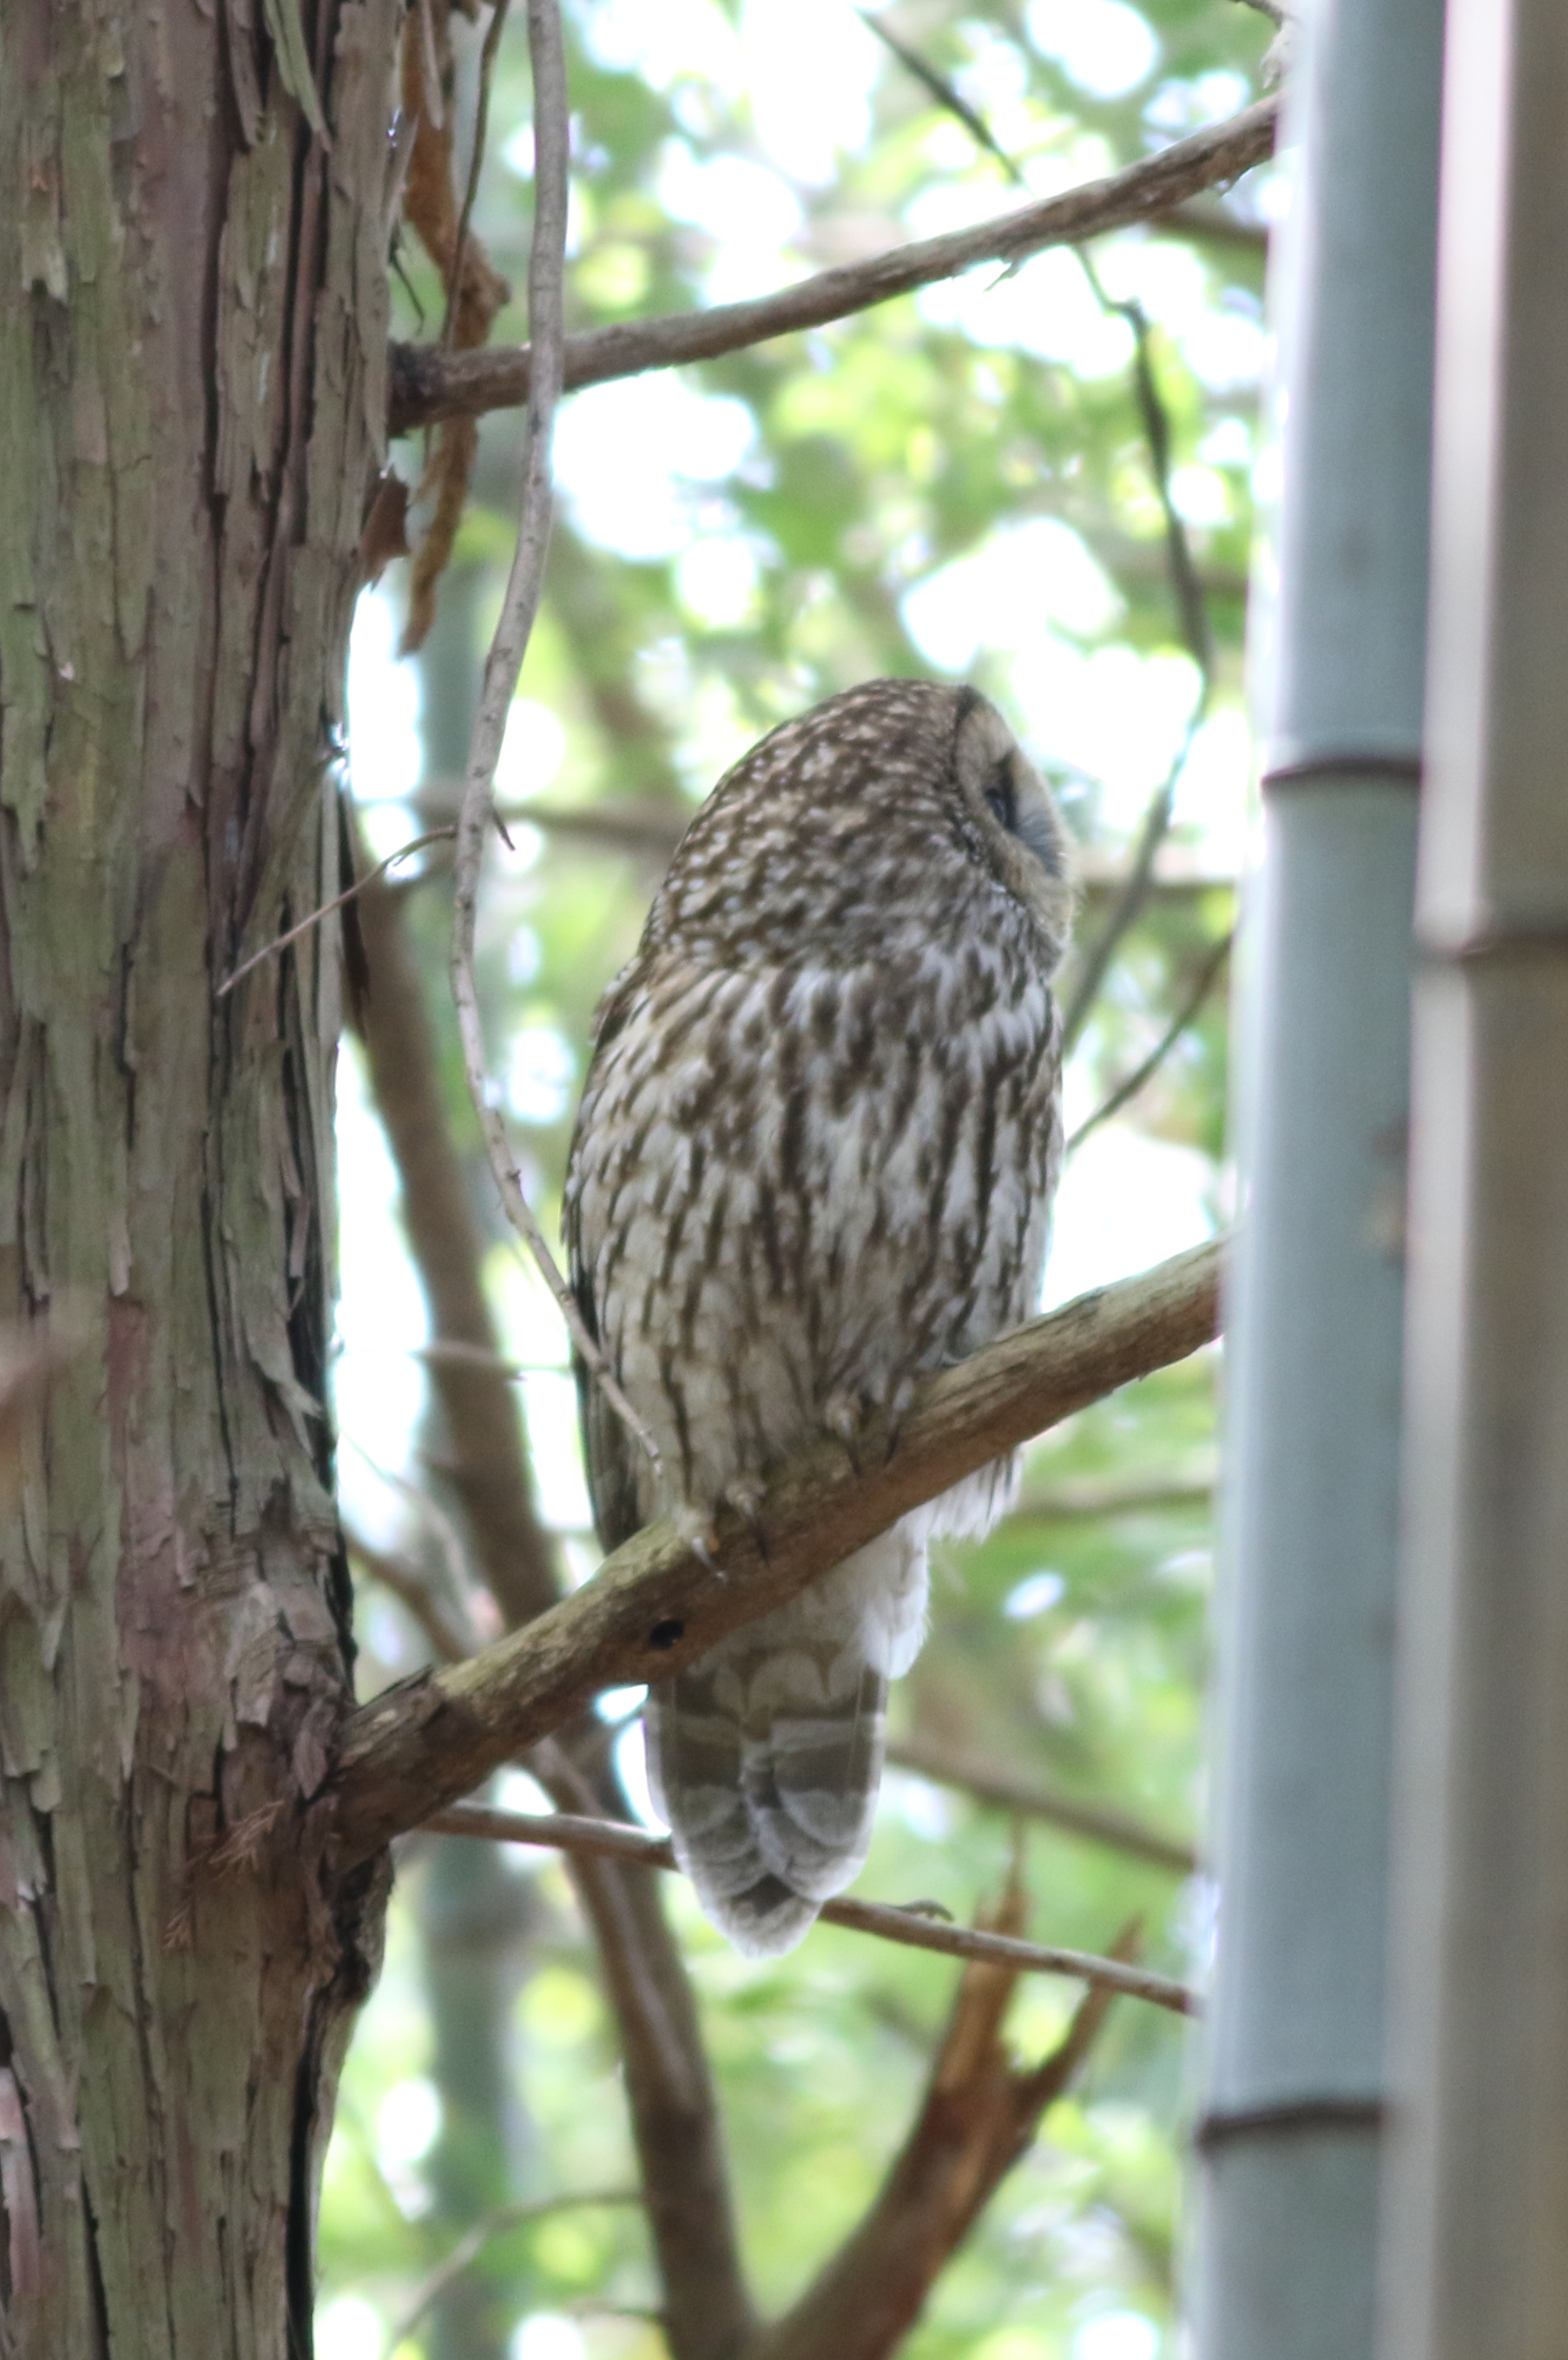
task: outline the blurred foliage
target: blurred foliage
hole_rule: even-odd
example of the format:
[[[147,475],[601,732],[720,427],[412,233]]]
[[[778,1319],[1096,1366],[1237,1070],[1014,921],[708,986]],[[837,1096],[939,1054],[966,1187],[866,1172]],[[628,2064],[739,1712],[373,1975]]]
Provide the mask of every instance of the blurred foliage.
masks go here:
[[[1130,379],[1131,333],[1061,251],[706,366],[574,396],[561,419],[561,509],[546,598],[503,762],[502,801],[681,816],[759,732],[824,694],[877,672],[968,675],[996,696],[1057,787],[1091,864],[1123,860],[1201,694],[1171,603],[1162,517]],[[836,0],[572,0],[568,11],[575,159],[569,319],[573,327],[727,299],[1018,202],[1002,166]],[[1083,1415],[1029,1454],[1024,1507],[983,1544],[944,1549],[934,1568],[931,1641],[898,1701],[901,1725],[1187,1834],[1199,1824],[1215,1357],[1205,1354]],[[1172,489],[1190,535],[1217,648],[1213,699],[1179,781],[1170,860],[1221,882],[1153,900],[1118,953],[1069,1076],[1070,1127],[1148,1053],[1231,922],[1247,815],[1241,649],[1262,337],[1262,194],[1259,176],[1198,206],[1210,226],[1099,240],[1094,260],[1110,296],[1143,304],[1173,442]],[[790,1960],[759,1968],[730,1954],[678,1888],[671,1894],[722,2090],[749,2267],[764,2307],[785,2304],[855,2222],[902,2134],[954,1983],[948,1963],[822,1928]],[[1169,2346],[1185,2064],[1174,2020],[1122,2002],[1083,2081],[1004,2186],[906,2347],[920,2360],[1151,2360]],[[1269,26],[1237,0],[896,0],[887,25],[974,108],[1038,194],[1114,168],[1252,99]],[[385,1973],[351,2052],[321,2214],[321,2360],[371,2360],[454,2238],[427,2169],[441,2114],[418,1932],[434,1846],[416,1838],[403,1858]],[[550,1229],[594,999],[633,945],[659,863],[581,835],[521,825],[495,854],[481,912],[481,972],[491,1047],[535,1200]],[[1202,1885],[890,1772],[864,1893],[937,1901],[963,1918],[997,1893],[1018,1848],[1039,1939],[1100,1950],[1135,1916],[1152,1962],[1201,1972],[1207,1925]],[[506,1866],[526,1886],[508,2041],[528,2131],[496,2201],[624,2191],[634,2179],[611,2024],[561,1866],[524,1854]],[[1140,1096],[1089,1143],[1059,1203],[1060,1268],[1083,1284],[1159,1258],[1214,1218],[1222,1189],[1227,1019],[1222,984]],[[656,2288],[637,2210],[613,2202],[541,2214],[495,2235],[478,2256],[522,2360],[657,2360]],[[357,709],[354,782],[381,852],[450,810],[465,704],[509,552],[517,423],[485,421],[475,488],[422,675],[426,776],[406,794],[378,775],[373,716]],[[520,1360],[541,1495],[579,1570],[592,1566],[561,1331],[496,1225],[495,1303]],[[516,289],[525,284],[529,216],[527,44],[514,24],[500,45],[476,225]],[[407,902],[446,1043],[453,1123],[472,1138],[442,979],[448,900],[439,858]],[[372,1591],[361,1601],[365,1692],[423,1660],[400,1611]],[[1014,2001],[1013,2037],[1037,2057],[1064,2027],[1073,1993],[1035,1980]],[[432,333],[442,307],[429,265],[402,252],[398,333]],[[1167,1480],[1193,1496],[1083,1513],[1074,1492],[1134,1493]],[[458,104],[471,115],[478,31],[467,37]],[[397,2349],[435,2360],[426,2319]],[[408,1545],[439,1546],[404,1503]],[[527,334],[516,299],[495,340]]]

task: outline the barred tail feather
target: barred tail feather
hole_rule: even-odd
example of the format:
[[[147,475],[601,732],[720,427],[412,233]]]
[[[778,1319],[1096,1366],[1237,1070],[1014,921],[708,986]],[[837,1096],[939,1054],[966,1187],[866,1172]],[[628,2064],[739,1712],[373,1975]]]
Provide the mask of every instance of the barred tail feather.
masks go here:
[[[887,1679],[906,1667],[919,1644],[925,1597],[925,1551],[917,1539],[896,1529],[819,1579],[802,1597],[743,1630],[648,1697],[647,1730],[650,1786],[706,1915],[748,1956],[779,1956],[802,1940],[822,1903],[855,1879],[868,1850],[884,1754]]]

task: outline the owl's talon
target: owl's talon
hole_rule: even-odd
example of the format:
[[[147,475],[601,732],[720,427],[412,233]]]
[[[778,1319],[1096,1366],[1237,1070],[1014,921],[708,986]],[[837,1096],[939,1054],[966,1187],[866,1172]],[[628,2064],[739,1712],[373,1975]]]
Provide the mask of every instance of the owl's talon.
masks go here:
[[[710,1512],[688,1502],[671,1512],[670,1520],[683,1544],[711,1575],[721,1581],[728,1579],[727,1575],[713,1556],[719,1540]]]
[[[822,1423],[825,1430],[844,1447],[853,1472],[858,1477],[863,1471],[859,1446],[863,1424],[859,1404],[850,1395],[840,1393],[829,1397],[822,1406]]]
[[[770,1562],[761,1522],[761,1509],[766,1497],[766,1485],[758,1478],[742,1477],[731,1480],[723,1496],[741,1519],[764,1564]]]

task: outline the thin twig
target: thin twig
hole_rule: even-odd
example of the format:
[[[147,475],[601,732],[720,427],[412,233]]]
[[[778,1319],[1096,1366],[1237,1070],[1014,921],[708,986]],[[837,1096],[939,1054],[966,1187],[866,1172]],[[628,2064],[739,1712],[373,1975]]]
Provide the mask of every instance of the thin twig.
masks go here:
[[[1184,2016],[1199,2013],[1197,1997],[1176,1980],[1119,1961],[946,1923],[912,1909],[842,1898],[827,1901],[820,1912],[822,1921],[905,1946],[1006,1965],[1023,1971],[1056,1974],[1111,1988]],[[569,1814],[526,1814],[461,1805],[432,1816],[425,1824],[433,1831],[585,1853],[672,1871],[677,1866],[670,1843],[638,1828]]]
[[[1146,1087],[1203,1008],[1231,952],[1235,937],[1234,928],[1213,948],[1190,993],[1154,1047],[1138,1067],[1121,1082],[1068,1138],[1065,1152],[1070,1155],[1092,1131],[1116,1114]]]
[[[747,2349],[746,2360],[890,2360],[904,2349],[936,2278],[964,2239],[1004,2177],[1028,2153],[1042,2118],[1080,2071],[1116,1994],[1104,1983],[1084,1990],[1063,2039],[1036,2066],[1019,2065],[1003,2037],[1017,1975],[1013,1969],[971,1962],[962,1975],[931,2067],[924,2095],[875,2196],[855,2225],[784,2316],[773,2322]],[[1027,1905],[1020,1884],[1012,1878],[999,1909],[986,1916],[999,1933],[1017,1934]],[[1134,1922],[1112,1948],[1116,1959],[1132,1958],[1138,1928]]]
[[[982,115],[965,101],[956,87],[889,28],[879,16],[863,8],[857,11],[864,24],[949,114],[961,123],[980,148],[1000,165],[1010,180],[1027,192],[1029,184],[1023,172],[996,137]]]
[[[665,861],[673,856],[695,812],[666,809],[654,803],[626,805],[614,802],[577,806],[531,800],[497,808],[497,816],[507,827],[534,826],[546,835],[582,838],[587,845]],[[1149,897],[1174,901],[1190,900],[1210,892],[1236,892],[1239,881],[1234,873],[1157,867],[1147,886]],[[1091,848],[1079,854],[1075,869],[1080,900],[1100,903],[1125,891],[1131,871],[1123,864],[1113,864]],[[439,781],[427,806],[440,809]]]
[[[344,1524],[343,1538],[351,1558],[358,1560],[366,1574],[398,1600],[427,1638],[437,1660],[452,1664],[462,1660],[473,1652],[476,1640],[471,1630],[460,1629],[423,1574],[405,1558],[375,1546]]]
[[[361,1021],[369,1081],[398,1175],[402,1221],[429,1308],[431,1342],[423,1349],[445,1434],[445,1476],[470,1535],[473,1561],[509,1626],[543,1609],[559,1594],[556,1540],[538,1518],[519,1404],[502,1369],[486,1366],[499,1341],[482,1279],[485,1240],[449,1115],[441,1059],[421,978],[396,889],[383,884],[359,905],[368,981]]]
[[[529,313],[535,365],[530,376],[524,454],[524,486],[518,535],[502,609],[489,650],[468,756],[457,833],[450,971],[470,1092],[504,1207],[549,1286],[584,1362],[607,1400],[658,1468],[660,1457],[651,1434],[615,1382],[531,1210],[487,1076],[474,969],[477,890],[485,835],[494,809],[494,781],[509,709],[540,600],[551,519],[550,447],[561,377],[564,254],[568,200],[569,119],[561,30],[557,0],[528,0],[528,17],[534,84],[535,215],[529,269]]]
[[[425,1346],[410,1348],[408,1356],[435,1369],[447,1368],[471,1369],[512,1382],[532,1372],[563,1373],[558,1361],[522,1362],[494,1350],[458,1340],[441,1339]]]
[[[1148,317],[1136,300],[1116,300],[1106,293],[1092,258],[1080,248],[1079,261],[1102,309],[1127,321],[1134,338],[1133,387],[1149,456],[1150,473],[1162,514],[1171,591],[1180,633],[1200,675],[1200,694],[1188,717],[1177,752],[1147,812],[1132,867],[1121,894],[1080,971],[1062,1019],[1063,1054],[1069,1054],[1082,1034],[1116,950],[1147,903],[1157,857],[1173,817],[1176,789],[1213,694],[1214,665],[1212,628],[1186,530],[1171,487],[1171,423],[1153,368]]]
[[[1142,1859],[1181,1876],[1192,1874],[1196,1863],[1192,1846],[1111,1806],[1088,1802],[1022,1776],[1007,1765],[945,1747],[917,1736],[888,1742],[887,1761],[921,1777],[959,1789],[995,1808],[1060,1828],[1066,1832]]]
[[[495,55],[507,14],[508,0],[495,0],[481,53],[473,145],[466,184],[451,263],[441,342],[443,349],[451,349],[463,262],[486,145],[490,93]]]
[[[835,267],[764,298],[581,332],[564,340],[561,383],[567,390],[721,355],[788,333],[822,325],[989,261],[1017,261],[1053,245],[1072,245],[1110,230],[1160,219],[1198,192],[1233,180],[1272,153],[1278,103],[1271,95],[1234,116],[1107,176],[967,229],[906,245],[866,262]],[[442,419],[517,406],[527,399],[532,357],[529,347],[448,355],[433,344],[395,344],[390,349],[389,431],[397,435]]]
[[[473,2225],[429,2275],[391,2333],[387,2349],[396,2352],[436,2301],[463,2275],[489,2242],[513,2229],[571,2210],[604,2207],[641,2207],[641,2191],[628,2188],[564,2193],[552,2198],[512,2203],[493,2209]]]
[[[394,865],[435,842],[452,838],[457,833],[454,825],[445,825],[421,834],[386,857],[351,886],[318,908],[281,935],[273,939],[236,967],[218,988],[214,997],[220,999],[231,991],[244,977],[303,936],[333,912],[354,901]]]
[[[1171,438],[1169,418],[1153,368],[1149,321],[1138,300],[1110,299],[1087,250],[1079,246],[1079,261],[1103,311],[1124,318],[1134,334],[1133,390],[1149,452],[1150,470],[1163,519],[1171,589],[1182,639],[1199,671],[1202,686],[1198,703],[1189,721],[1179,757],[1153,803],[1134,871],[1080,978],[1063,1019],[1063,1049],[1069,1052],[1079,1036],[1116,948],[1144,904],[1158,847],[1170,826],[1176,782],[1211,696],[1214,678],[1214,649],[1210,621],[1185,527],[1171,488]],[[864,20],[938,102],[1021,187],[1028,183],[983,118],[947,80],[874,17],[862,13]]]
[[[729,2360],[748,2347],[756,2322],[740,2251],[718,2102],[690,1978],[666,1918],[659,1882],[641,1863],[573,1851],[565,1862],[580,1907],[594,1933],[605,1991],[619,2033],[626,2092],[649,2231],[662,2282],[666,2338],[673,2360]],[[626,1826],[633,1816],[613,1755],[600,1750],[607,1732],[591,1717],[564,1745],[550,1741],[533,1749],[528,1762],[558,1813]]]
[[[1135,397],[1149,455],[1150,470],[1163,519],[1172,593],[1182,639],[1201,674],[1206,697],[1214,671],[1213,631],[1184,521],[1174,501],[1171,482],[1171,437],[1170,419],[1153,366],[1149,322],[1137,299],[1116,300],[1106,296],[1091,257],[1080,249],[1079,261],[1104,308],[1127,321],[1134,335],[1133,379]]]
[[[1212,1503],[1215,1480],[1212,1472],[1206,1476],[1156,1478],[1138,1481],[1063,1480],[1034,1488],[1027,1486],[1009,1512],[1008,1522],[1091,1519]]]

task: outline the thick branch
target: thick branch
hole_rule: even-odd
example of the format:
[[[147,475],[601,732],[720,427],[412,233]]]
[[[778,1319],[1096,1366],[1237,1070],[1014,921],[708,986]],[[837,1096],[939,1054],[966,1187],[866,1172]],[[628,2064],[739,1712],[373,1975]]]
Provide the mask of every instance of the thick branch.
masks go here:
[[[1011,1933],[959,1926],[913,1908],[842,1897],[822,1904],[821,1921],[893,1942],[1019,1972],[1044,1972],[1105,1987],[1185,2016],[1198,2013],[1196,1998],[1179,1982],[1123,1960],[1027,1941]],[[672,1870],[677,1866],[670,1842],[628,1824],[573,1814],[536,1815],[462,1805],[438,1815],[429,1823],[434,1831],[561,1850],[576,1860],[626,1863],[651,1869]]]
[[[613,324],[568,336],[564,344],[564,390],[668,366],[708,359],[787,333],[824,324],[988,261],[1015,262],[1055,244],[1076,244],[1096,235],[1160,217],[1202,191],[1233,180],[1272,153],[1278,101],[1270,95],[1237,115],[1115,173],[965,230],[910,244],[863,263],[836,267],[767,297],[648,321]],[[528,397],[529,347],[453,354],[431,345],[394,344],[390,352],[389,431],[397,435],[446,419],[519,405]]]
[[[633,1536],[575,1595],[465,1663],[422,1674],[364,1707],[348,1721],[331,1797],[348,1856],[362,1858],[474,1787],[503,1763],[567,1721],[603,1688],[659,1679],[699,1658],[722,1636],[785,1601],[909,1511],[1121,1384],[1187,1356],[1217,1332],[1221,1247],[1216,1241],[1090,1295],[996,1342],[923,1387],[896,1437],[876,1422],[864,1434],[858,1474],[838,1444],[822,1445],[779,1474],[754,1528],[723,1510],[707,1557],[663,1521]]]

